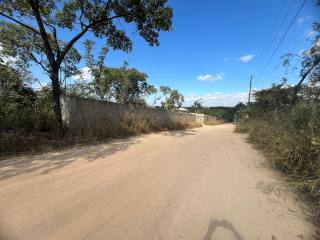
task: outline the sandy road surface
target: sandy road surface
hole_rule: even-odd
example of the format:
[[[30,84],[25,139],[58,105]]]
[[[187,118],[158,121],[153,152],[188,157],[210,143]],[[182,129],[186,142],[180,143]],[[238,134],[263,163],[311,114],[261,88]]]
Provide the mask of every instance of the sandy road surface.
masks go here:
[[[81,147],[45,155],[0,161],[0,239],[29,239],[34,240],[55,239],[103,239],[150,240],[157,239],[224,240],[262,240],[266,239],[277,240],[313,239],[314,227],[304,218],[304,210],[294,202],[290,194],[271,190],[279,188],[280,176],[269,168],[267,163],[245,140],[245,136],[233,132],[233,125],[222,125],[183,131],[159,133],[122,140],[116,140],[110,143]]]

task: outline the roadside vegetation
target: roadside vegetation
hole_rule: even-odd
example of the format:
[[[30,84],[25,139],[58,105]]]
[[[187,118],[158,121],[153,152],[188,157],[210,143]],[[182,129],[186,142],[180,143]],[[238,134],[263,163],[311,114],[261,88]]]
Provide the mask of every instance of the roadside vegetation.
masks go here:
[[[241,103],[241,102],[236,105],[233,107],[226,107],[222,106],[214,107],[207,107],[203,106],[202,99],[195,100],[191,107],[188,107],[188,110],[195,113],[205,114],[211,116],[215,117],[219,123],[226,122],[232,122],[234,119],[237,112],[244,107],[245,107],[245,104]]]
[[[171,31],[173,11],[167,4],[166,0],[146,1],[111,1],[63,1],[59,3],[50,0],[45,2],[31,0],[29,1],[1,1],[0,7],[0,154],[45,151],[58,147],[86,142],[168,129],[183,129],[194,126],[182,123],[173,123],[166,126],[161,126],[142,116],[127,116],[119,127],[115,128],[104,124],[104,129],[83,131],[71,131],[62,126],[60,103],[59,99],[62,94],[143,107],[147,105],[146,100],[152,97],[154,106],[160,102],[162,110],[170,110],[181,107],[184,99],[181,93],[167,86],[162,86],[158,89],[148,83],[146,74],[128,66],[126,62],[120,67],[109,67],[105,65],[105,58],[110,50],[121,50],[129,53],[133,47],[133,43],[124,30],[119,28],[118,20],[135,27],[142,38],[151,46],[157,46],[161,43],[157,40],[161,31]],[[50,82],[45,85],[43,80],[35,78],[31,73],[31,67],[36,67],[49,77]],[[94,39],[105,40],[104,46],[99,50],[95,44]],[[60,38],[66,31],[70,31],[69,41],[65,41]],[[92,79],[88,80],[84,77],[83,66],[88,70]],[[85,50],[79,51],[79,46],[82,42]],[[73,83],[69,83],[71,78],[78,79]],[[90,40],[83,39],[90,33]],[[42,86],[35,90],[34,85]]]
[[[126,116],[118,127],[113,126],[113,124],[103,123],[98,131],[93,129],[70,130],[57,124],[51,86],[45,86],[38,90],[32,89],[32,84],[36,81],[30,73],[18,65],[7,62],[0,58],[0,102],[1,106],[0,111],[0,153],[4,154],[22,152],[32,152],[45,151],[59,147],[81,143],[92,142],[117,137],[167,130],[178,130],[200,126],[200,124],[194,124],[179,122],[174,122],[164,125],[149,119],[145,116],[131,115]],[[61,86],[61,93],[66,95],[103,101],[107,101],[139,107],[150,107],[155,108],[156,103],[161,104],[158,108],[164,111],[171,111],[180,108],[184,101],[183,95],[177,91],[167,86],[161,86],[159,90],[148,83],[146,74],[141,72],[134,68],[130,68],[126,62],[120,68],[108,67],[103,64],[106,53],[103,48],[96,61],[92,53],[93,42],[85,42],[85,55],[86,65],[93,77],[89,80],[83,78],[83,73],[79,73],[78,78],[74,83]],[[152,106],[147,106],[147,97],[153,99]]]
[[[236,112],[240,117],[240,121],[235,131],[249,133],[249,141],[256,146],[272,161],[275,167],[286,173],[290,182],[297,192],[301,193],[306,200],[313,208],[315,214],[320,220],[320,90],[319,86],[320,82],[320,44],[319,40],[320,24],[316,23],[314,26],[315,38],[310,48],[301,55],[297,55],[289,54],[284,57],[284,65],[290,68],[292,60],[297,60],[301,62],[300,81],[295,85],[290,85],[286,84],[286,79],[283,79],[280,84],[275,84],[270,88],[255,92],[255,101],[245,108]]]
[[[54,111],[54,103],[52,97],[50,86],[46,86],[38,90],[34,90],[31,86],[34,80],[30,74],[20,72],[20,68],[11,66],[10,64],[2,61],[0,65],[0,154],[46,151],[59,147],[81,143],[92,142],[111,138],[152,132],[156,131],[184,129],[194,127],[199,127],[201,124],[193,124],[178,122],[171,122],[170,124],[164,125],[147,118],[146,116],[134,115],[129,115],[125,117],[119,126],[115,127],[113,124],[103,123],[99,129],[99,131],[92,129],[72,131],[64,127],[57,126]],[[131,105],[138,107],[153,107],[147,106],[146,98],[152,94],[157,94],[158,90],[147,83],[147,75],[135,69],[126,67],[112,68],[103,67],[103,74],[97,78],[93,75],[93,80],[89,82],[84,81],[80,79],[75,84],[69,84],[62,90],[65,94],[80,97]],[[157,96],[157,101],[162,100],[162,104],[159,108],[165,111],[170,111],[179,107],[183,102],[183,96],[176,90],[172,90],[166,86],[162,86],[161,89],[166,89],[166,97]]]

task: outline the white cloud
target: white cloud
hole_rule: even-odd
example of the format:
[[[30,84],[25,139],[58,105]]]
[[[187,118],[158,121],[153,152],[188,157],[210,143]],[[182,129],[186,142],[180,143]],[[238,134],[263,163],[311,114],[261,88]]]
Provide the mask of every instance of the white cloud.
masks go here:
[[[77,81],[91,82],[93,79],[93,77],[91,71],[89,67],[83,67],[81,70],[81,74],[73,76],[73,80],[74,79]]]
[[[239,57],[239,60],[245,63],[249,62],[256,56],[253,54],[246,54],[246,55]]]
[[[311,18],[311,16],[307,16],[305,17],[301,17],[297,19],[297,24],[300,25],[307,21]]]
[[[4,55],[2,52],[3,48],[4,47],[0,46],[0,56],[2,60],[3,60],[5,64],[7,63],[11,64],[15,64],[17,62],[18,58]]]
[[[194,94],[188,95],[190,96],[185,96],[185,104],[186,106],[190,106],[192,105],[194,101],[201,98],[204,106],[235,106],[237,103],[242,102],[247,102],[248,96],[248,92],[239,92],[229,93],[213,92],[215,93],[210,93],[202,95]]]
[[[221,72],[222,73],[218,73],[213,75],[210,74],[200,75],[196,78],[201,81],[215,81],[224,79],[225,75],[225,74]]]

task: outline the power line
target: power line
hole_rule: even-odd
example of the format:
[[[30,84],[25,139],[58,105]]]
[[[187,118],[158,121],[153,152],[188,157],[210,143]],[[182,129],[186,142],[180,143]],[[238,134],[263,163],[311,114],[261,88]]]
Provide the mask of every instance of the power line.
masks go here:
[[[281,29],[283,25],[286,21],[286,20],[288,17],[290,11],[293,5],[291,4],[289,4],[289,8],[286,11],[283,18],[282,18],[280,23],[279,25],[279,29]],[[268,55],[268,54],[272,48],[276,40],[277,36],[277,34],[274,34],[272,39],[266,51],[266,54],[264,55]],[[262,61],[262,65],[263,67],[263,63]],[[264,59],[264,56],[263,57]]]
[[[274,31],[278,23],[282,12],[285,6],[286,0],[283,0],[283,1],[275,21],[273,25],[269,34],[268,40],[267,40],[265,45],[264,46],[259,56],[260,56],[258,61],[256,65],[256,66],[258,69],[263,62],[262,60],[267,52],[269,52],[264,50],[269,49],[273,44],[275,38],[274,33]],[[274,38],[271,37],[274,36]],[[271,43],[270,41],[271,39]],[[271,44],[268,44],[269,43]],[[268,45],[268,48],[267,47]]]
[[[258,76],[256,84],[260,79],[262,75],[270,63],[275,54],[284,40],[286,36],[296,20],[302,9],[307,1],[308,0],[304,0],[303,2],[296,13],[294,17],[290,23],[282,37],[276,47],[273,51],[267,62]]]
[[[309,39],[309,37],[305,35],[301,37],[297,42],[288,52],[288,53],[292,53],[304,42],[308,41]],[[280,61],[277,65],[272,68],[267,75],[268,76],[274,75],[273,74],[280,66],[281,64],[282,66],[283,62],[281,59]],[[299,62],[295,64],[293,68],[296,68]],[[261,82],[261,79],[260,80]]]

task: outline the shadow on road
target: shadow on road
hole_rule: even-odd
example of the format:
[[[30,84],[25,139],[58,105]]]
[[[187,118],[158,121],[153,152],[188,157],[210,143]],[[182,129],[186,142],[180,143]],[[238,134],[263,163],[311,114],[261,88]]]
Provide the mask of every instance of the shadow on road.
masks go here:
[[[221,220],[221,221],[214,219],[213,222],[211,218],[210,221],[207,232],[204,237],[203,240],[215,240],[211,238],[213,234],[216,230],[219,226],[220,227],[224,228],[228,230],[234,235],[235,239],[240,240],[244,240],[240,234],[229,221],[225,220]]]
[[[64,151],[60,151],[55,153],[51,153],[43,155],[37,155],[29,157],[22,157],[9,159],[0,161],[0,181],[22,174],[29,173],[35,171],[40,171],[40,174],[45,174],[52,171],[63,167],[68,165],[74,161],[78,159],[85,159],[85,161],[93,161],[101,157],[109,156],[118,152],[126,150],[129,146],[135,144],[140,141],[136,138],[129,138],[125,139],[118,139],[105,144],[102,143],[79,147],[74,147],[70,149]]]
[[[47,154],[12,158],[4,160],[0,160],[0,181],[19,175],[36,171],[40,174],[45,174],[68,165],[75,161],[80,159],[88,162],[93,161],[101,157],[106,157],[121,151],[126,150],[129,146],[140,142],[139,138],[135,137],[130,137],[128,138],[112,140],[106,144],[100,142],[100,143],[76,147],[62,151],[55,152]],[[181,137],[191,135],[195,135],[195,130],[189,129],[187,130],[169,131],[158,133],[166,136]]]

